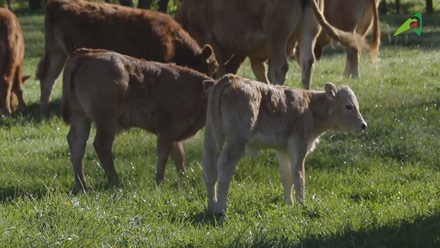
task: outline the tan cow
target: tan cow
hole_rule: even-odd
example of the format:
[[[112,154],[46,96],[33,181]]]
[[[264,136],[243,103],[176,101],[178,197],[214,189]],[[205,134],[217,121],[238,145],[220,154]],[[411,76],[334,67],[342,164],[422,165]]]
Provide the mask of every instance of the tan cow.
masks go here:
[[[325,91],[300,90],[282,86],[273,86],[227,74],[219,80],[209,91],[204,147],[203,172],[207,190],[209,211],[219,215],[225,214],[228,189],[237,163],[243,155],[246,147],[253,154],[257,154],[260,149],[275,149],[279,163],[281,179],[284,189],[284,201],[288,204],[293,204],[291,192],[294,184],[297,199],[300,203],[304,203],[305,184],[305,157],[313,150],[321,135],[328,130],[359,133],[366,129],[367,125],[360,113],[357,98],[351,89],[346,86],[336,87],[330,83],[325,84]],[[218,195],[215,190],[216,182]]]
[[[24,45],[23,35],[17,18],[12,12],[4,8],[0,8],[0,103],[4,113],[10,115],[15,108],[18,100],[18,106],[20,111],[23,112],[26,110],[26,105],[23,99],[22,86],[24,82],[28,77],[23,77]]]
[[[349,32],[355,32],[364,37],[368,34],[372,26],[373,30],[370,49],[373,62],[376,62],[379,51],[380,39],[380,23],[378,14],[379,0],[360,0],[356,1],[346,0],[325,0],[324,7],[324,15],[330,24],[342,30]],[[347,56],[344,76],[359,78],[359,59],[360,51],[353,48],[348,48],[346,51]],[[317,40],[314,51],[317,59],[321,57],[323,47],[327,45],[330,41],[330,38],[325,33],[321,32]]]
[[[227,0],[183,0],[174,18],[200,43],[212,45],[221,67],[219,73],[235,73],[243,60],[249,57],[253,71],[259,81],[283,85],[288,67],[286,56],[286,50],[294,48],[297,41],[301,55],[300,62],[302,70],[302,82],[305,89],[310,88],[311,79],[314,61],[313,48],[318,34],[322,26],[331,37],[340,42],[347,48],[362,50],[366,47],[365,39],[355,34],[338,30],[329,25],[320,11],[318,5],[322,5],[322,0]],[[264,61],[268,60],[268,71],[266,75]]]
[[[62,116],[66,123],[70,123],[70,130],[67,138],[69,145],[77,187],[87,187],[84,171],[83,157],[92,122],[96,123],[96,136],[93,144],[107,176],[110,181],[117,181],[117,175],[114,168],[112,153],[112,144],[116,134],[119,130],[128,129],[132,127],[140,127],[157,135],[158,163],[157,167],[156,182],[160,183],[164,178],[164,171],[169,155],[174,162],[179,172],[184,172],[184,154],[182,141],[193,136],[204,126],[207,106],[207,94],[203,86],[203,82],[211,78],[194,70],[172,64],[164,64],[157,62],[151,62],[127,56],[114,52],[103,50],[80,49],[74,52],[67,61],[63,77]]]
[[[41,83],[41,112],[47,114],[50,97],[55,81],[62,69],[65,60],[69,53],[80,47],[106,49],[116,51],[131,56],[159,62],[173,62],[179,65],[187,66],[212,76],[218,67],[212,48],[208,45],[201,48],[196,41],[191,38],[186,31],[168,15],[153,11],[130,8],[112,4],[88,2],[81,0],[49,0],[46,6],[45,29],[45,53],[39,64],[37,76]]]

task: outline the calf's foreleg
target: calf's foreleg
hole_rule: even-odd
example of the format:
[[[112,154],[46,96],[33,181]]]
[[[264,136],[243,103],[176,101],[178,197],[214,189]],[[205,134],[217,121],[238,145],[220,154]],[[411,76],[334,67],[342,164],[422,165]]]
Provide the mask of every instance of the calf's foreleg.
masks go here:
[[[182,142],[173,142],[172,145],[172,147],[170,155],[175,165],[177,172],[182,175],[185,173],[184,158],[184,150]]]
[[[292,170],[289,157],[287,153],[278,152],[276,153],[280,168],[280,176],[284,191],[284,200],[285,204],[289,205],[293,205],[292,193],[293,179]]]
[[[218,192],[218,200],[214,212],[217,215],[222,216],[226,216],[226,211],[227,197],[232,177],[235,171],[236,166],[240,159],[244,155],[246,143],[242,142],[228,142],[217,161],[217,170]]]

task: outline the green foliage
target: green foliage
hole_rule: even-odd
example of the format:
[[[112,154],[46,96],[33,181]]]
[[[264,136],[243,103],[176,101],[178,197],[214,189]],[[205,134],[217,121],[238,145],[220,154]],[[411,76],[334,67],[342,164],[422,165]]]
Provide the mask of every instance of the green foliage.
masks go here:
[[[440,146],[440,88],[439,84],[440,32],[439,16],[424,17],[424,27],[421,38],[410,32],[397,37],[391,37],[406,16],[385,16],[382,23],[382,49],[378,65],[371,64],[368,55],[361,56],[361,79],[344,79],[342,75],[346,57],[340,48],[327,48],[323,59],[317,62],[312,88],[321,90],[326,81],[350,85],[357,94],[364,117],[369,125],[366,133],[359,135],[332,133],[325,134],[317,148],[306,160],[306,207],[284,205],[276,158],[272,151],[263,151],[256,160],[245,156],[239,164],[231,186],[227,221],[217,220],[206,214],[206,199],[201,167],[203,131],[194,139],[185,143],[187,174],[184,178],[177,177],[171,161],[166,172],[166,181],[159,187],[154,186],[156,159],[155,137],[137,128],[117,136],[113,147],[116,167],[121,179],[120,185],[114,186],[108,184],[92,146],[93,131],[89,140],[85,158],[87,178],[93,190],[85,194],[75,192],[66,136],[68,129],[59,116],[60,81],[56,86],[52,108],[54,115],[47,120],[38,118],[39,84],[34,77],[25,84],[25,99],[31,108],[28,114],[0,118],[0,246],[7,247],[273,247],[440,247],[440,172],[439,168]],[[33,76],[44,46],[42,15],[22,11],[19,16],[24,33],[26,45],[25,74]],[[291,61],[287,85],[300,87],[300,69],[295,61]],[[238,74],[254,79],[247,61]]]

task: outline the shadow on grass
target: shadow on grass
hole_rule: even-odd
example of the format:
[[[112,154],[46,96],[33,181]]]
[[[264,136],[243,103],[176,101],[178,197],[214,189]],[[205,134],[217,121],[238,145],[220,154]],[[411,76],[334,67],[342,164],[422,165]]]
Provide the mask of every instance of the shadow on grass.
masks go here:
[[[192,223],[190,224],[196,227],[199,226],[204,226],[219,227],[224,225],[227,221],[225,218],[216,216],[207,212],[206,210],[201,211],[203,212],[196,213],[185,220],[190,223]]]
[[[13,113],[12,117],[8,118],[0,118],[0,126],[12,126],[21,125],[29,123],[39,123],[44,120],[48,120],[54,117],[60,117],[60,111],[61,99],[59,98],[50,102],[49,107],[49,117],[43,117],[40,113],[40,103],[33,103],[27,106],[27,111],[23,113],[20,113],[17,111]]]
[[[302,240],[300,245],[296,247],[440,247],[440,216],[438,212],[434,215],[428,216],[419,216],[410,222],[405,220],[398,223],[385,225],[381,227],[358,231],[347,231],[340,234],[329,237],[308,237]]]
[[[293,241],[282,234],[276,238],[267,239],[264,235],[256,235],[257,238],[250,244],[241,244],[245,246],[249,245],[253,247],[385,247],[440,247],[440,216],[438,213],[430,216],[423,216],[415,218],[413,222],[404,221],[394,224],[390,224],[380,227],[355,231],[348,230],[336,235],[326,236],[309,236],[299,241]]]

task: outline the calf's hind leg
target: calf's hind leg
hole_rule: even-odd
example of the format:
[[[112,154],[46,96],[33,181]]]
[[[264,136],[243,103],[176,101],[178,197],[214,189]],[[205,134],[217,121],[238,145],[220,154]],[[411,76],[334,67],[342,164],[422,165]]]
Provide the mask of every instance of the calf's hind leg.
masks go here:
[[[217,203],[217,198],[215,190],[215,186],[217,179],[217,173],[216,162],[219,156],[219,151],[214,137],[211,131],[211,125],[208,123],[205,129],[204,148],[204,155],[202,165],[203,163],[203,175],[205,183],[207,189],[208,203],[208,212],[213,213],[214,215],[215,206]]]
[[[245,151],[245,142],[235,142],[233,143],[228,143],[218,159],[217,164],[218,193],[218,201],[215,208],[215,214],[221,216],[225,216],[226,211],[227,197],[231,180],[235,170],[236,166],[240,159],[243,155]]]
[[[101,165],[105,171],[106,174],[109,181],[112,183],[118,182],[118,177],[115,170],[114,165],[112,150],[112,145],[115,138],[116,132],[115,125],[109,124],[100,124],[96,123],[96,134],[93,145],[97,153],[101,163]]]
[[[91,124],[91,120],[83,116],[78,114],[74,114],[71,119],[71,123],[70,130],[67,136],[71,157],[71,161],[73,168],[76,184],[77,187],[81,189],[87,189],[87,184],[84,173],[84,163],[83,159],[85,151],[87,140],[89,136]]]

